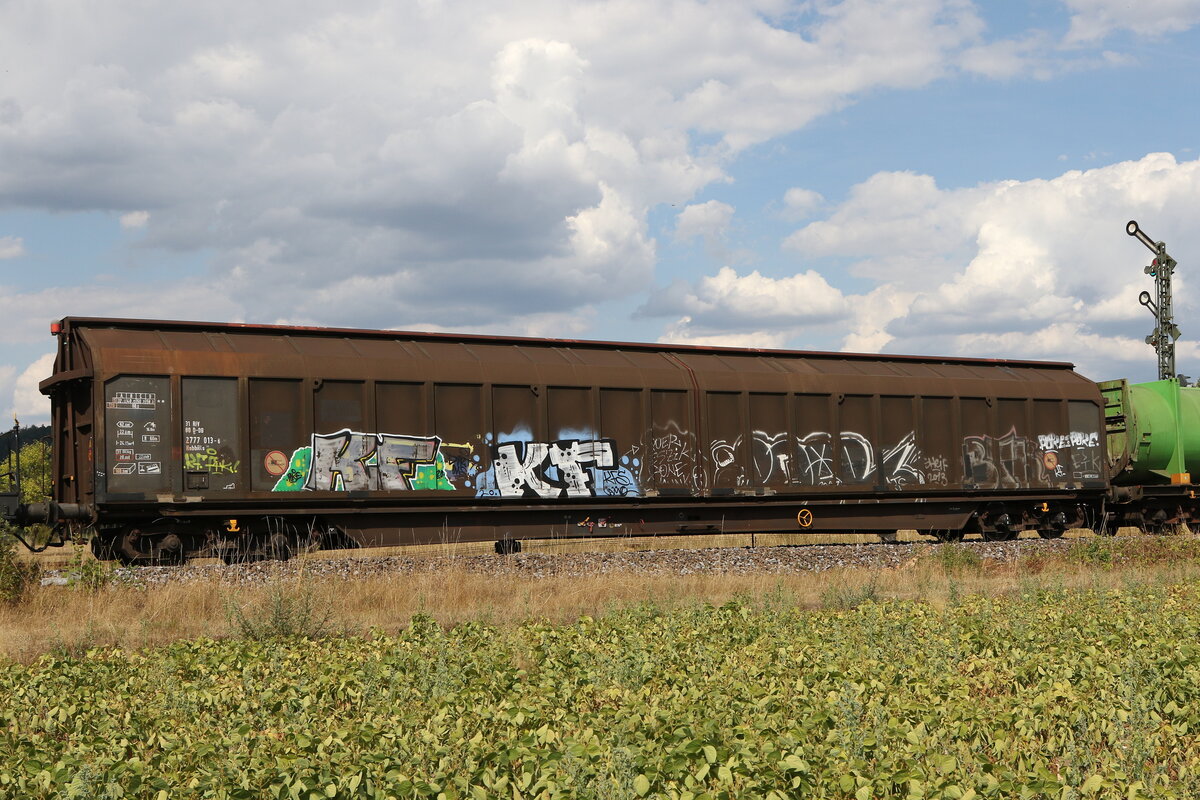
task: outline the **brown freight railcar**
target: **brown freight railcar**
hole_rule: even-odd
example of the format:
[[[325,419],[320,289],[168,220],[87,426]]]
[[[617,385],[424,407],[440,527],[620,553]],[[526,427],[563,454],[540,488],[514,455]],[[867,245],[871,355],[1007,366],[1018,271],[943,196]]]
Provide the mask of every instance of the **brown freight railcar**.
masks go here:
[[[757,350],[273,326],[66,317],[54,326],[59,342],[54,374],[40,386],[53,400],[55,504],[84,510],[100,556],[171,561],[201,553],[282,555],[306,543],[385,545],[495,539],[503,550],[522,538],[754,531],[891,531],[911,528],[953,538],[971,530],[1005,539],[1028,527],[1051,537],[1098,514],[1106,485],[1102,399],[1096,386],[1061,363]]]

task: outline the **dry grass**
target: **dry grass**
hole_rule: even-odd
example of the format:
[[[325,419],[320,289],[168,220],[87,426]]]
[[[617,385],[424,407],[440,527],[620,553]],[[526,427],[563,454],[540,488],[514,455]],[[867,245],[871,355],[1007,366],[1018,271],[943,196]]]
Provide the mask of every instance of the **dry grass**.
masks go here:
[[[972,593],[992,596],[1058,589],[1111,589],[1146,583],[1176,583],[1200,578],[1200,541],[1189,538],[1111,542],[1103,540],[1081,541],[1066,555],[1026,559],[1017,564],[980,563],[968,548],[934,549],[893,569],[847,569],[788,575],[696,575],[678,576],[619,573],[586,577],[539,577],[476,575],[457,568],[354,580],[291,578],[266,587],[230,586],[212,582],[168,585],[150,589],[113,585],[95,593],[54,586],[36,588],[24,604],[0,608],[0,653],[23,662],[49,651],[79,652],[93,646],[112,645],[136,649],[189,638],[247,635],[247,621],[268,619],[274,610],[297,616],[298,602],[311,618],[290,620],[297,625],[354,634],[377,628],[393,632],[421,612],[448,624],[471,619],[506,625],[535,617],[560,622],[646,602],[665,608],[694,603],[723,603],[734,598],[815,608],[845,608],[867,600],[920,599],[940,606]],[[1111,548],[1127,546],[1128,553],[1114,559]]]

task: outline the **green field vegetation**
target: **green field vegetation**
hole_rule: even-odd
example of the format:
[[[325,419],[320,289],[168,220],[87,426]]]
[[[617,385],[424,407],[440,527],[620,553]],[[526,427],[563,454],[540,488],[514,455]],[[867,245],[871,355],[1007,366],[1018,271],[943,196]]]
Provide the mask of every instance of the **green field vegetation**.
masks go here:
[[[783,798],[1119,798],[1200,797],[1200,587],[1145,582],[1097,589],[1033,589],[997,597],[965,596],[944,604],[860,598],[843,610],[801,608],[785,591],[719,605],[637,606],[567,623],[461,624],[447,627],[419,614],[399,633],[313,639],[262,636],[186,641],[139,651],[106,648],[0,666],[0,797],[74,797]],[[969,558],[954,569],[977,569]]]

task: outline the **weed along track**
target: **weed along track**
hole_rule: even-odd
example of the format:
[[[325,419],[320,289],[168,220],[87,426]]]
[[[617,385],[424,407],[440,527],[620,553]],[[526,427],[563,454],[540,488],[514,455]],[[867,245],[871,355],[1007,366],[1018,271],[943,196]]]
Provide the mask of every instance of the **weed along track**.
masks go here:
[[[782,593],[804,608],[843,607],[867,600],[910,599],[942,604],[965,594],[1006,595],[1044,587],[1118,585],[1127,580],[1185,580],[1200,562],[1200,545],[1189,537],[1095,537],[1045,541],[824,545],[809,546],[471,556],[328,558],[232,565],[194,564],[182,567],[113,567],[94,562],[46,572],[17,605],[0,605],[0,647],[11,657],[28,658],[53,648],[75,649],[110,644],[136,648],[196,636],[239,636],[238,618],[253,618],[255,611],[299,603],[329,618],[337,630],[355,634],[405,625],[413,614],[426,613],[446,624],[482,619],[508,623],[534,618],[564,621],[628,605],[720,602]]]

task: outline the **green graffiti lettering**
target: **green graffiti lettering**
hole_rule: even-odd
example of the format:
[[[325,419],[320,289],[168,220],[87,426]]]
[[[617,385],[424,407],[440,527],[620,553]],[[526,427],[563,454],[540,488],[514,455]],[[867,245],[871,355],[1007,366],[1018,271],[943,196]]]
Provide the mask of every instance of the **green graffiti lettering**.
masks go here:
[[[297,449],[292,455],[288,469],[283,473],[274,487],[273,491],[302,491],[310,470],[312,449],[309,445]]]
[[[184,468],[190,470],[205,470],[213,474],[237,474],[241,461],[234,461],[221,457],[215,448],[208,448],[203,452],[190,452],[184,454]]]

